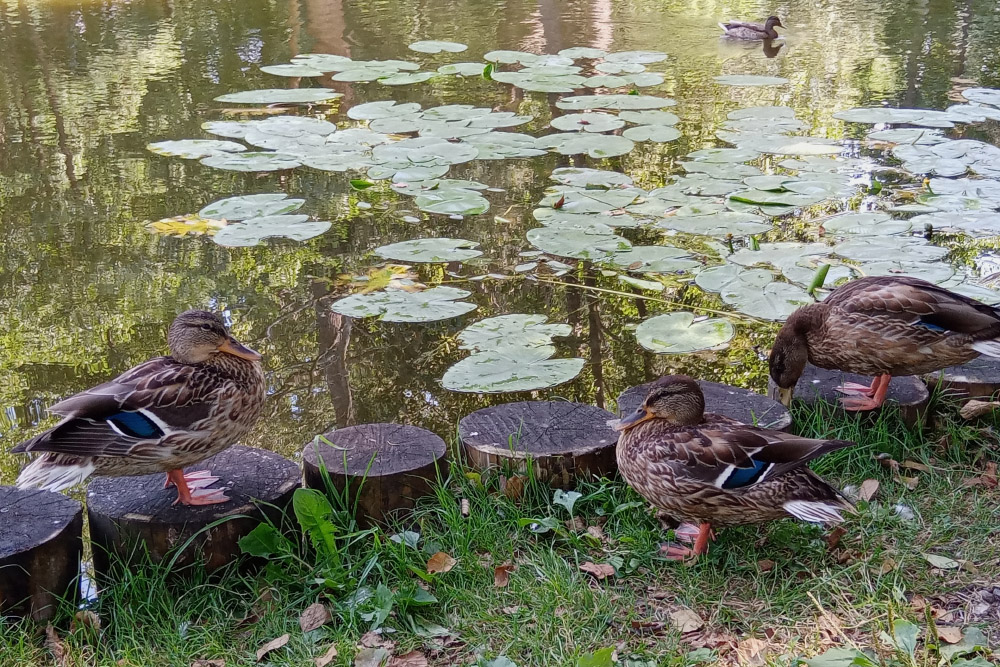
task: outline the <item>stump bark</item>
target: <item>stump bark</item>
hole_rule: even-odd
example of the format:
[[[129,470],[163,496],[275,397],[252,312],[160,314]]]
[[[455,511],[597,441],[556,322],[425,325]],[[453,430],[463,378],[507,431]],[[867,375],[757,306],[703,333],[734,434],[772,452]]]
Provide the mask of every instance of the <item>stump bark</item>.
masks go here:
[[[0,487],[0,615],[25,616],[42,623],[54,617],[60,599],[75,600],[79,594],[78,580],[82,550],[83,513],[81,504],[61,494],[33,489],[19,489],[12,487]]]
[[[808,363],[795,388],[793,397],[811,405],[821,401],[835,405],[838,411],[846,414],[877,415],[886,407],[894,404],[899,407],[902,418],[907,425],[914,426],[923,423],[929,399],[929,392],[923,381],[916,376],[900,376],[892,377],[884,406],[873,410],[854,413],[848,413],[841,408],[840,399],[843,395],[835,388],[845,382],[851,382],[870,385],[872,381],[871,377],[818,368]],[[776,388],[773,381],[769,380],[769,391],[773,392]]]
[[[705,411],[731,418],[746,424],[777,430],[788,431],[792,424],[791,413],[779,402],[750,390],[720,383],[698,380],[705,397]],[[629,388],[619,395],[617,402],[619,416],[623,417],[637,409],[643,402],[653,383],[651,382]]]
[[[303,470],[306,487],[325,489],[320,467],[321,459],[334,487],[341,493],[347,491],[349,501],[355,504],[355,518],[360,526],[385,525],[394,511],[413,509],[418,497],[431,494],[439,472],[446,474],[446,445],[443,439],[432,432],[415,426],[384,423],[358,425],[332,431],[323,436],[332,446],[318,439],[303,449]]]
[[[125,560],[146,551],[153,562],[161,561],[193,536],[197,535],[176,558],[175,563],[178,567],[200,562],[210,572],[233,560],[240,554],[238,542],[267,516],[276,521],[299,485],[301,476],[297,466],[280,455],[259,449],[236,445],[192,467],[187,471],[206,469],[221,479],[210,488],[224,488],[230,500],[224,503],[204,506],[172,505],[178,492],[173,488],[164,488],[165,474],[130,477],[97,477],[88,485],[87,506],[96,572],[106,576],[112,559]],[[205,529],[217,521],[221,523]]]
[[[473,466],[482,469],[506,464],[515,470],[525,471],[530,457],[536,478],[558,488],[570,488],[578,477],[609,475],[617,470],[615,451],[618,435],[607,423],[616,417],[606,410],[579,403],[552,401],[529,401],[509,403],[479,410],[461,419],[459,423],[459,435],[466,455]]]
[[[1000,389],[1000,359],[982,356],[965,364],[949,367],[937,372],[925,374],[922,378],[932,389],[939,384],[949,395],[964,398],[986,398],[993,397]]]

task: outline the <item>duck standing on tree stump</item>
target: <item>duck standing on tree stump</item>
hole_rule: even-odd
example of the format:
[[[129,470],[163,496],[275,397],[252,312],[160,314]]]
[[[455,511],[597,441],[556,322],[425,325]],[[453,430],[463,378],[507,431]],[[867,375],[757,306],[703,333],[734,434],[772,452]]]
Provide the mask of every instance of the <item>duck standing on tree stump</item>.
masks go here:
[[[177,316],[168,331],[169,356],[154,358],[109,381],[75,395],[52,406],[48,411],[65,417],[56,426],[14,448],[13,452],[38,452],[43,454],[24,468],[17,481],[17,487],[38,487],[55,492],[72,487],[92,474],[112,476],[144,475],[159,472],[167,472],[166,486],[177,486],[177,502],[189,505],[209,505],[228,501],[222,490],[204,488],[219,480],[206,470],[184,474],[183,468],[203,460],[229,447],[249,432],[261,414],[266,391],[260,355],[230,337],[220,314],[192,309]]]
[[[920,279],[902,276],[863,277],[835,289],[824,301],[802,307],[791,315],[778,333],[769,358],[769,373],[777,387],[778,399],[788,407],[795,387],[808,361],[815,366],[876,377],[870,386],[848,383],[837,389],[848,397],[840,399],[846,409],[854,411],[875,409],[884,402],[892,376],[921,375],[968,362],[983,354],[1000,358],[1000,310]]]
[[[694,543],[693,548],[677,545],[664,545],[660,550],[668,559],[693,561],[706,552],[713,528],[758,523],[792,517],[813,523],[831,524],[843,521],[841,511],[853,511],[853,506],[837,491],[805,466],[809,461],[827,453],[855,444],[849,441],[800,438],[785,432],[753,427],[722,416],[704,412],[704,397],[698,384],[688,376],[665,376],[654,383],[641,407],[618,422],[617,462],[624,479],[640,494],[665,514],[687,522],[674,532],[679,539]]]
[[[723,31],[725,37],[736,39],[749,40],[772,40],[778,38],[778,33],[773,29],[776,27],[784,27],[779,18],[772,15],[767,18],[764,24],[734,21],[721,23],[718,24]]]

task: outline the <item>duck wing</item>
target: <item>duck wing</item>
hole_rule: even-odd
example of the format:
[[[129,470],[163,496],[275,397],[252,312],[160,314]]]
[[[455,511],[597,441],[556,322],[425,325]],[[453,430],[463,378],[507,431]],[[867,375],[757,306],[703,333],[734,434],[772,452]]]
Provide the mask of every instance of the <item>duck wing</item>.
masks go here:
[[[209,416],[215,401],[206,388],[206,371],[198,367],[182,364],[169,357],[161,357],[144,363],[112,380],[65,399],[51,407],[49,411],[66,417],[51,429],[15,447],[12,452],[49,452],[79,456],[129,456],[141,445],[150,445],[173,433],[189,431],[193,425]]]
[[[719,23],[720,27],[725,31],[745,29],[757,32],[765,32],[766,28],[763,24],[749,22],[733,21]]]

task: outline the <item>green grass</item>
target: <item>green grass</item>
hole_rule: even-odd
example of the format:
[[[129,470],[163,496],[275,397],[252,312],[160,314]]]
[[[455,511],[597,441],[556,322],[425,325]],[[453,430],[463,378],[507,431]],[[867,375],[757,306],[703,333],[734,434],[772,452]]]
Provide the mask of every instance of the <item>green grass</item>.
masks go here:
[[[147,563],[120,570],[92,607],[101,619],[101,631],[69,626],[72,610],[65,610],[56,627],[65,644],[67,665],[190,665],[197,659],[225,659],[227,665],[309,665],[333,643],[340,653],[331,665],[352,665],[363,635],[377,625],[395,656],[417,649],[434,665],[510,665],[564,666],[610,664],[586,654],[614,646],[620,665],[736,664],[741,654],[753,664],[790,664],[838,645],[874,649],[872,657],[883,664],[938,665],[931,634],[936,626],[980,627],[993,643],[1000,639],[999,603],[984,610],[982,592],[998,584],[1000,491],[964,485],[999,456],[994,422],[963,422],[952,404],[936,399],[934,423],[922,432],[906,428],[892,412],[876,420],[836,417],[822,410],[797,408],[795,421],[801,434],[851,439],[859,445],[817,460],[813,468],[841,487],[878,479],[881,488],[872,503],[860,502],[837,548],[829,548],[824,529],[791,521],[721,531],[708,556],[690,568],[658,558],[658,543],[666,537],[640,498],[620,481],[599,480],[580,485],[572,520],[565,504],[554,504],[552,490],[529,479],[519,499],[504,496],[499,472],[478,476],[455,468],[407,522],[386,530],[357,531],[344,511],[333,512],[336,552],[330,552],[317,529],[277,547],[266,567],[242,573],[234,567],[212,578],[192,568],[179,576]],[[53,664],[41,630],[22,622],[0,627],[0,665]],[[888,650],[878,634],[907,618],[922,630],[917,658]],[[330,605],[333,622],[303,634],[297,616],[316,600]],[[458,560],[452,571],[428,576],[425,569],[429,555],[441,550]],[[670,614],[692,609],[705,625],[681,636]],[[613,564],[617,574],[598,581],[578,568],[585,562]],[[257,664],[255,650],[286,632],[291,640]],[[516,566],[505,588],[494,587],[494,567],[509,561]],[[935,554],[962,562],[960,569],[933,569],[923,554]],[[415,546],[389,537],[404,530],[420,533]],[[930,465],[930,472],[893,467],[890,461]],[[917,477],[913,490],[899,477]],[[468,517],[461,510],[461,499],[468,499]],[[342,508],[346,499],[333,497],[333,505]]]

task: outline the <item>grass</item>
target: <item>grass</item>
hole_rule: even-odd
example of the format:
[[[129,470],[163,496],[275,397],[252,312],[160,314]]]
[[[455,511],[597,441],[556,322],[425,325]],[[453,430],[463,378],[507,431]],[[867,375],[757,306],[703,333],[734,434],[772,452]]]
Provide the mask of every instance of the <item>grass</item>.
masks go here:
[[[519,497],[507,497],[500,473],[477,475],[454,469],[408,520],[387,530],[358,531],[345,512],[330,508],[321,493],[314,507],[296,506],[307,530],[287,527],[295,541],[260,528],[269,555],[264,569],[229,569],[211,577],[193,568],[178,575],[148,563],[120,569],[91,607],[100,619],[100,631],[79,622],[71,629],[72,608],[64,609],[57,625],[61,646],[46,643],[43,631],[23,621],[0,627],[0,665],[52,665],[54,647],[65,665],[193,665],[197,660],[224,659],[227,665],[308,665],[335,644],[338,654],[330,665],[353,665],[360,646],[384,649],[397,656],[417,650],[433,665],[547,666],[611,665],[600,649],[613,648],[619,665],[788,664],[837,646],[868,648],[875,665],[938,665],[934,639],[938,627],[981,628],[993,643],[1000,639],[1000,596],[990,597],[999,577],[1000,491],[969,484],[999,452],[993,422],[963,422],[952,404],[937,398],[932,426],[921,432],[908,429],[892,411],[875,420],[838,417],[822,409],[796,408],[796,423],[801,434],[853,439],[859,446],[825,456],[813,468],[842,487],[876,479],[881,487],[872,502],[860,502],[837,546],[830,548],[824,529],[791,521],[721,531],[708,556],[690,568],[658,558],[658,544],[665,536],[644,502],[621,481],[601,480],[581,484],[575,502],[528,478]],[[878,633],[908,628],[907,619],[922,631],[917,654],[889,649]],[[297,618],[308,605],[320,601],[329,606],[334,620],[318,629],[303,633]],[[450,571],[428,575],[427,560],[441,550],[458,561]],[[584,563],[611,564],[617,573],[600,581],[579,569]],[[287,633],[290,641],[257,662],[256,651],[268,641]],[[495,568],[507,562],[515,566],[506,587],[494,586]],[[925,553],[952,559],[958,568],[932,568]],[[344,508],[345,499],[329,494],[333,507]],[[982,656],[963,667],[984,667]],[[681,634],[678,624],[687,619],[689,632]]]

